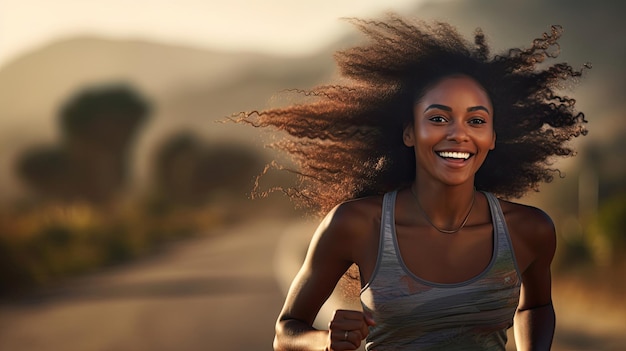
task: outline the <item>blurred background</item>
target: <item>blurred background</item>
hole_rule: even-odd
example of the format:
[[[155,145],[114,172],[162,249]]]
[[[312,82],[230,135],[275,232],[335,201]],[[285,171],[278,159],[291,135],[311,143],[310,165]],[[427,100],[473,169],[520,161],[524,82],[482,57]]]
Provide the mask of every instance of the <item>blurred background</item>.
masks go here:
[[[220,122],[233,113],[267,107],[281,90],[323,84],[336,75],[332,54],[357,42],[362,37],[340,17],[378,17],[391,10],[407,17],[449,21],[469,37],[478,26],[485,31],[495,53],[516,46],[526,46],[555,23],[565,27],[559,59],[578,67],[592,63],[577,87],[563,87],[589,119],[589,135],[573,142],[577,157],[554,162],[562,175],[519,201],[543,208],[556,222],[560,244],[554,264],[554,300],[559,320],[554,350],[626,350],[626,157],[626,123],[624,119],[626,80],[625,4],[615,1],[416,0],[295,2],[286,0],[176,1],[71,1],[0,0],[0,349],[7,350],[264,350],[271,349],[273,326],[289,283],[301,261],[316,223],[278,193],[263,199],[249,200],[255,177],[276,155],[262,146],[274,136],[249,127]],[[293,182],[291,176],[279,173],[264,177],[264,188]]]

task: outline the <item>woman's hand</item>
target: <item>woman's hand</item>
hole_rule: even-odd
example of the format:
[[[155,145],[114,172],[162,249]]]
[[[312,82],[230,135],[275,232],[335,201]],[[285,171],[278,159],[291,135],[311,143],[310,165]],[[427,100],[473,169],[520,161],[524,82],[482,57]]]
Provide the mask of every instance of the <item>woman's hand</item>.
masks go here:
[[[336,310],[329,324],[327,351],[354,350],[359,348],[363,339],[365,339],[369,333],[369,326],[375,325],[374,321],[371,317],[360,311],[346,310]]]

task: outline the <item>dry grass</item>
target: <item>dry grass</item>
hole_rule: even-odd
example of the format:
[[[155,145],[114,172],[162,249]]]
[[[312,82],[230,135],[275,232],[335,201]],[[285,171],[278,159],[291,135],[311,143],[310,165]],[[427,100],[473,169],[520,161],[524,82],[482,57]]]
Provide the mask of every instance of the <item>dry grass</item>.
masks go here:
[[[140,204],[130,204],[117,206],[113,209],[98,209],[86,204],[53,204],[18,210],[7,210],[0,212],[0,295],[20,293],[26,289],[42,286],[61,278],[91,272],[106,266],[123,262],[151,252],[166,242],[199,234],[219,224],[220,217],[209,208],[200,208],[185,210],[178,209],[155,214]]]
[[[559,317],[559,323],[572,327],[583,325],[587,331],[600,334],[605,333],[620,333],[626,337],[626,260],[604,267],[585,267],[574,272],[562,273],[554,277],[553,290],[555,304]]]

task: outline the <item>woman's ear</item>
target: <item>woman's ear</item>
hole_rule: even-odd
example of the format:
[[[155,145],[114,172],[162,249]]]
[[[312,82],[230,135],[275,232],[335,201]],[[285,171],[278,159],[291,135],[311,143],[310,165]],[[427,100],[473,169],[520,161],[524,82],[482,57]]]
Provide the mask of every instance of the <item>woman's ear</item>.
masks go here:
[[[496,141],[496,133],[494,130],[493,134],[492,143],[489,150],[493,150],[495,149]]]
[[[403,140],[404,144],[408,147],[411,147],[415,145],[414,140],[414,129],[412,125],[411,125],[404,127],[403,134]]]

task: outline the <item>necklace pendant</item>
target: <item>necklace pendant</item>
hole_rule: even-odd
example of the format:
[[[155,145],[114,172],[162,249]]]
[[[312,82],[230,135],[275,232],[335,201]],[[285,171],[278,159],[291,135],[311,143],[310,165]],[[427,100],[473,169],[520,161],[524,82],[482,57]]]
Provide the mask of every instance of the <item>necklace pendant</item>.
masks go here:
[[[419,200],[412,186],[411,185],[410,190],[417,203],[418,207],[426,220],[432,227],[441,233],[446,234],[453,234],[459,232],[466,224],[472,211],[475,199],[475,190],[473,191],[472,196],[472,200],[469,207],[468,211],[463,220],[461,224],[458,228],[449,230],[440,228],[435,225],[430,219],[421,205]]]

